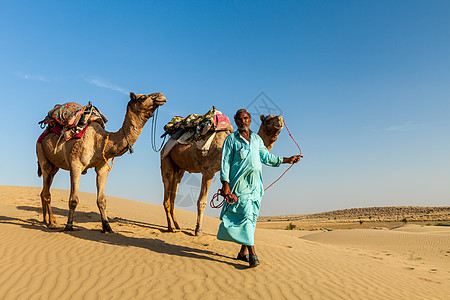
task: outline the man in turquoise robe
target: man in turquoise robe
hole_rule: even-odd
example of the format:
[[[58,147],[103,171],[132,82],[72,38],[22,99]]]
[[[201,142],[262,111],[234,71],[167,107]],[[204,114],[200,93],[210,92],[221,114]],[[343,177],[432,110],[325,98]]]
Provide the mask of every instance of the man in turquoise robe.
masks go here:
[[[244,109],[239,109],[234,117],[238,130],[227,137],[223,145],[220,178],[222,182],[222,194],[227,200],[222,209],[220,217],[222,221],[217,236],[219,240],[231,241],[242,245],[237,257],[237,259],[249,262],[250,267],[256,267],[259,263],[254,246],[254,233],[259,213],[261,201],[264,191],[262,173],[262,163],[269,166],[277,167],[284,163],[297,163],[300,159],[300,155],[295,155],[288,158],[285,158],[269,153],[262,140],[258,135],[249,130],[251,122],[251,115]]]

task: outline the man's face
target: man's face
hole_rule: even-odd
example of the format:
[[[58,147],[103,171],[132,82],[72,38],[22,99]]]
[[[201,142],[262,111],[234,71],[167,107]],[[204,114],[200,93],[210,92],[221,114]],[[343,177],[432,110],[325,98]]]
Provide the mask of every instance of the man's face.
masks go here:
[[[238,131],[248,131],[251,123],[251,119],[249,115],[247,113],[243,112],[244,113],[240,113],[235,119],[235,122],[238,128]]]

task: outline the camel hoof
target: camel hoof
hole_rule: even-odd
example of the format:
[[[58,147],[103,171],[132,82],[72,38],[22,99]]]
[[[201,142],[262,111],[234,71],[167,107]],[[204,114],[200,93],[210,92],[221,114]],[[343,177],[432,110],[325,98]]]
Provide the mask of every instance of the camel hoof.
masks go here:
[[[52,229],[59,229],[59,227],[57,223],[51,223],[47,225],[47,228]]]
[[[201,228],[197,227],[195,231],[195,236],[202,236],[203,234],[203,232]]]
[[[113,233],[113,231],[108,221],[102,221],[102,233]]]
[[[176,228],[170,227],[168,227],[167,231],[171,233],[181,232],[181,228],[179,227],[174,227]]]
[[[73,225],[71,225],[67,224],[64,229],[64,231],[74,231]]]

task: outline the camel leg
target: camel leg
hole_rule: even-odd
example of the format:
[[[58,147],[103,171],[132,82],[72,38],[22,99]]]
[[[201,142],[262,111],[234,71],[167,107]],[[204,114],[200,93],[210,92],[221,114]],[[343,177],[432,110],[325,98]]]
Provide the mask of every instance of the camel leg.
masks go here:
[[[179,230],[181,230],[179,224],[175,215],[175,204],[174,204],[179,184],[184,174],[184,170],[178,170],[175,171],[170,189],[171,190],[170,205],[170,214],[174,223],[175,228]]]
[[[51,205],[51,198],[50,187],[54,178],[55,175],[58,170],[58,168],[50,173],[48,173],[44,171],[43,174],[43,187],[42,191],[40,195],[43,209],[43,220],[44,224],[46,224],[48,228],[53,229],[59,228],[56,220],[52,212]]]
[[[104,166],[100,168],[96,168],[97,178],[97,205],[99,209],[101,217],[102,225],[102,232],[105,233],[109,233],[113,232],[112,228],[111,228],[107,217],[106,210],[106,204],[105,187],[108,174],[109,173],[107,165],[104,165]]]
[[[211,174],[203,174],[200,194],[197,203],[197,223],[195,231],[195,235],[197,236],[201,236],[202,234],[202,228],[203,214],[206,207],[207,203],[208,192],[213,178],[214,174],[210,175]]]
[[[53,229],[59,228],[58,226],[51,209],[51,197],[50,188],[53,180],[55,176],[59,169],[54,165],[45,157],[41,144],[38,143],[36,149],[38,160],[38,176],[42,175],[43,179],[43,188],[40,195],[43,211],[43,222],[48,228]]]
[[[175,232],[172,226],[172,222],[170,214],[170,207],[171,203],[170,199],[172,196],[172,192],[170,188],[171,187],[175,171],[173,164],[170,158],[167,156],[161,160],[161,172],[164,188],[164,200],[163,204],[166,215],[167,220],[168,232]],[[172,197],[176,197],[176,191],[174,196]]]
[[[74,213],[76,208],[79,201],[78,193],[79,189],[79,184],[82,168],[79,168],[73,165],[72,164],[70,171],[71,188],[69,200],[69,209],[68,220],[66,226],[64,230],[67,231],[73,231],[73,223]]]
[[[179,230],[180,227],[174,213],[174,201],[176,197],[178,185],[184,173],[184,171],[178,169],[174,164],[170,157],[167,156],[161,160],[161,171],[164,187],[164,202],[163,202],[167,220],[168,232],[175,232],[174,227]],[[174,226],[172,226],[172,220]]]

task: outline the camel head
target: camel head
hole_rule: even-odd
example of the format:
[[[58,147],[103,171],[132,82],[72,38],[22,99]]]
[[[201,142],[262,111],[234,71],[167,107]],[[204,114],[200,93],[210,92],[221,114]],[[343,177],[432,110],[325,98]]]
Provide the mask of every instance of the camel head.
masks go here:
[[[283,128],[284,124],[282,116],[269,115],[265,116],[264,115],[260,115],[261,124],[258,133],[263,140],[266,147],[269,151],[272,148],[273,144],[277,139],[277,137],[280,133],[282,128]]]
[[[141,94],[135,94],[131,92],[130,95],[130,100],[127,109],[131,110],[138,115],[140,115],[147,119],[151,117],[156,109],[160,106],[164,105],[167,101],[165,96],[161,93],[155,93],[147,95]]]

